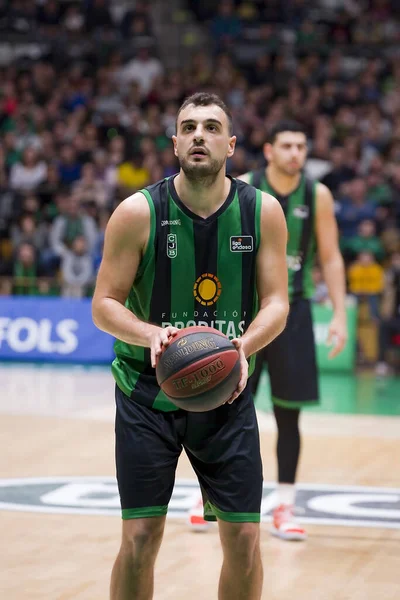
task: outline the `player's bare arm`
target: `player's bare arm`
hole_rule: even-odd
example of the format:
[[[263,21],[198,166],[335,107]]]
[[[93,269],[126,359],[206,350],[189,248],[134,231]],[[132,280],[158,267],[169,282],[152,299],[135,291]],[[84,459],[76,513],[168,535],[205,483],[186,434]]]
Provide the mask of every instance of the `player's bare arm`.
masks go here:
[[[163,329],[140,320],[128,309],[124,305],[133,283],[142,257],[148,242],[150,227],[150,210],[146,199],[141,193],[137,193],[123,201],[114,212],[109,221],[106,230],[103,257],[98,276],[92,304],[92,312],[93,320],[97,327],[119,339],[130,344],[151,348],[153,367],[155,364],[156,356],[161,353],[162,348],[178,330],[172,327]]]
[[[284,213],[278,201],[271,195],[263,192],[262,197],[261,222],[261,236],[260,245],[257,256],[257,289],[259,301],[259,311],[246,332],[241,339],[244,352],[247,358],[268,344],[284,330],[289,309],[288,292],[288,278],[286,261],[287,229]]]
[[[340,252],[338,240],[338,230],[334,212],[334,201],[331,193],[325,185],[319,183],[317,187],[316,210],[316,234],[319,259],[334,311],[334,316],[330,325],[328,337],[328,344],[334,343],[329,356],[332,358],[342,351],[347,339],[347,333],[345,303],[346,288],[344,263]]]

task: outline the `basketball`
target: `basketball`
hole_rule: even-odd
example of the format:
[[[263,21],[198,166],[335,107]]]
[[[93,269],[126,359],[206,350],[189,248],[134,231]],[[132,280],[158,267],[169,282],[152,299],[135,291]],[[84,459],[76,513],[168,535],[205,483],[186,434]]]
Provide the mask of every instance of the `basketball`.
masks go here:
[[[158,383],[165,394],[177,407],[193,412],[203,412],[215,409],[227,401],[237,387],[241,373],[239,354],[232,342],[222,333],[214,328],[203,326],[193,326],[181,330],[160,356],[156,368],[156,375]]]

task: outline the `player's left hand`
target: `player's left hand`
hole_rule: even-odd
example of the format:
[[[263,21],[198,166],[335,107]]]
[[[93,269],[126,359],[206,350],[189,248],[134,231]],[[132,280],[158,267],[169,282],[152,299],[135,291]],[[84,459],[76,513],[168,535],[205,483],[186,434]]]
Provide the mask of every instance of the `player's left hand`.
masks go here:
[[[235,337],[232,341],[239,353],[241,372],[241,376],[237,387],[235,391],[227,401],[228,404],[232,404],[241,393],[242,393],[246,386],[248,377],[248,364],[243,348],[243,343],[241,339]]]
[[[335,314],[330,324],[328,332],[327,343],[328,346],[333,346],[328,356],[329,359],[331,359],[338,355],[344,348],[347,341],[347,332],[346,313],[342,314]]]

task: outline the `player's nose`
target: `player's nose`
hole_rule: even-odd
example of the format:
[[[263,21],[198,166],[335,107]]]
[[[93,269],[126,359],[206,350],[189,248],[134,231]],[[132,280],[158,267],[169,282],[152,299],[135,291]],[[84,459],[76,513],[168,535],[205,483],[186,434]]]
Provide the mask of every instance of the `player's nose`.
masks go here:
[[[194,133],[194,141],[199,142],[199,141],[203,141],[204,137],[204,131],[200,124],[198,125]]]

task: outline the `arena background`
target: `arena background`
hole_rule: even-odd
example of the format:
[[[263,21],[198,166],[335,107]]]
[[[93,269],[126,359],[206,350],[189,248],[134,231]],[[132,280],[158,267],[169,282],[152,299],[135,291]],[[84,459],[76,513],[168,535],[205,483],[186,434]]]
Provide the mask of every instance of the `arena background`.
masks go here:
[[[263,507],[263,549],[267,582],[263,598],[321,600],[399,598],[400,488],[398,472],[400,396],[399,376],[400,329],[383,349],[379,341],[382,327],[399,318],[400,223],[400,3],[388,0],[290,0],[214,1],[0,0],[0,397],[2,453],[0,459],[0,505],[2,572],[0,588],[6,598],[106,599],[109,574],[118,545],[119,525],[113,458],[113,385],[109,367],[113,354],[111,337],[94,329],[90,313],[91,296],[101,257],[105,226],[112,211],[125,196],[178,170],[171,143],[178,106],[187,95],[202,89],[220,94],[232,109],[238,146],[227,168],[233,177],[264,164],[262,149],[269,127],[281,118],[294,118],[305,125],[310,149],[305,171],[326,184],[333,193],[347,275],[349,342],[344,354],[328,362],[326,336],[331,309],[319,267],[315,266],[314,322],[321,376],[322,406],[305,411],[302,424],[305,437],[299,483],[303,522],[309,523],[310,539],[301,548],[270,539],[268,531],[275,476],[275,434],[266,373],[257,397],[266,483]],[[216,530],[201,538],[187,531],[183,516],[198,489],[188,463],[182,459],[163,548],[157,566],[156,599],[214,598],[220,557]]]

